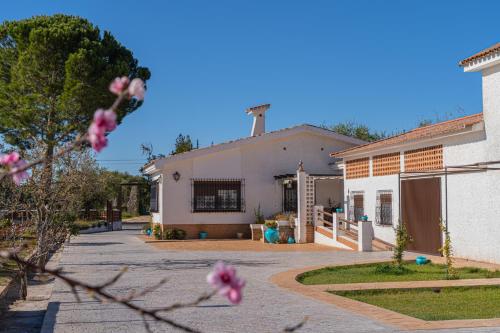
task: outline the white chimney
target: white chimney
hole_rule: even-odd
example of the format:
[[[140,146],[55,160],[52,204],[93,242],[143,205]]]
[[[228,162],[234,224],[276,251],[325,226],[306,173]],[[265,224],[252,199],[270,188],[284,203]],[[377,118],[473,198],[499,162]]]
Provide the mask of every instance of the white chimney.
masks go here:
[[[265,133],[265,112],[270,108],[270,104],[264,104],[260,105],[248,108],[246,111],[247,114],[252,114],[254,118],[253,123],[251,134],[251,136],[257,136],[262,134]]]

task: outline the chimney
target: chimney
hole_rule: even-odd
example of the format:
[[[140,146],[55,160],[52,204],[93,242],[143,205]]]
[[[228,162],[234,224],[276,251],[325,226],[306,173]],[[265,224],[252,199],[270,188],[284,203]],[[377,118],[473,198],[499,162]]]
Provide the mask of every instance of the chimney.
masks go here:
[[[251,136],[257,136],[262,134],[265,133],[265,112],[270,108],[270,104],[263,104],[261,105],[260,105],[248,108],[245,112],[248,114],[252,114],[254,118],[253,120],[253,124],[251,134]]]

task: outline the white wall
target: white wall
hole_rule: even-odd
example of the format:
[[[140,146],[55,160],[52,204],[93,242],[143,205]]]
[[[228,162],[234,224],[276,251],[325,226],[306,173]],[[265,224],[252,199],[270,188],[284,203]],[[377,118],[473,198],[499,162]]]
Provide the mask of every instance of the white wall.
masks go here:
[[[295,173],[301,159],[304,163],[305,170],[311,174],[326,174],[331,173],[329,153],[353,146],[322,135],[306,132],[302,132],[294,135],[260,143],[242,145],[233,149],[225,150],[188,159],[180,160],[165,164],[162,171],[163,176],[162,197],[162,224],[218,224],[253,223],[255,219],[254,210],[260,205],[265,216],[269,216],[282,210],[282,184],[274,179],[275,175]],[[245,201],[246,211],[235,213],[191,213],[191,182],[192,178],[241,178],[245,180]],[[175,182],[171,174],[177,171],[181,176],[179,181]]]

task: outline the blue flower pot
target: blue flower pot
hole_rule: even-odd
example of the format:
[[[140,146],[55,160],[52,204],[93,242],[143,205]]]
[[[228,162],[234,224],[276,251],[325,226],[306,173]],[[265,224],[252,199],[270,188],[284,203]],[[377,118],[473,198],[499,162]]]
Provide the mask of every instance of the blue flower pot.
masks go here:
[[[343,211],[343,209],[341,208],[336,208],[336,213],[342,213]]]
[[[199,233],[199,239],[206,239],[208,237],[208,233],[204,231],[200,232]]]
[[[149,237],[150,235],[151,237],[152,231],[151,229],[147,229],[146,232],[146,233]]]
[[[416,259],[416,264],[419,265],[423,265],[427,263],[427,258],[424,256],[418,256]]]
[[[361,221],[368,221],[368,217],[369,216],[365,215],[361,217]]]
[[[275,228],[268,228],[265,232],[264,234],[265,238],[268,243],[276,243],[279,239],[279,233],[277,229]]]
[[[290,236],[291,237],[288,237],[287,243],[290,244],[294,244],[295,243],[295,239],[294,238]]]

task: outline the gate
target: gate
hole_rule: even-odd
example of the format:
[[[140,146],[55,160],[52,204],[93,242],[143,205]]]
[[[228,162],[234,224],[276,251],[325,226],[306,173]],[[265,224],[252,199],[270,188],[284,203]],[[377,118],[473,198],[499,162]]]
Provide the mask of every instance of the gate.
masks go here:
[[[401,180],[401,196],[402,222],[405,223],[409,234],[412,239],[408,246],[408,250],[432,254],[439,254],[439,249],[442,245],[442,234],[440,229],[441,209],[441,185],[440,178],[426,178],[422,179]]]

